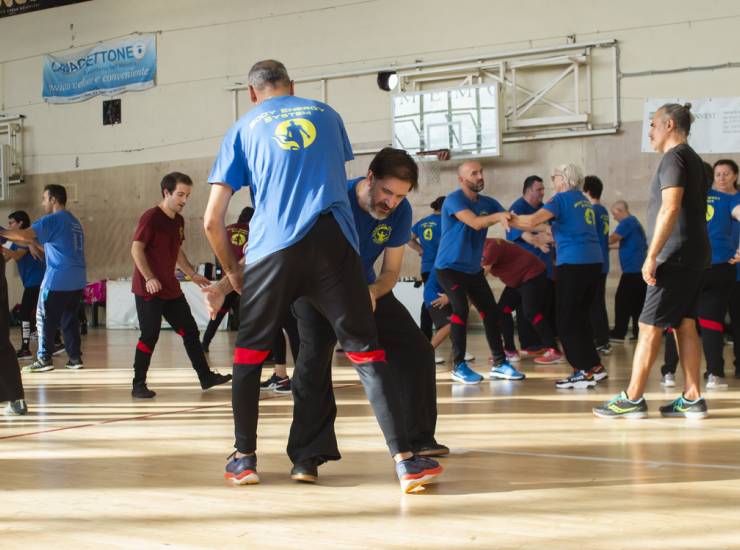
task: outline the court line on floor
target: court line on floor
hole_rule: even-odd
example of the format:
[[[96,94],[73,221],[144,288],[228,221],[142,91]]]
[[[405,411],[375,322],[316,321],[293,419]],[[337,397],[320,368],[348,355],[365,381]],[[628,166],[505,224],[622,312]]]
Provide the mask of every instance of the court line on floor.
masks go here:
[[[143,420],[155,417],[177,414],[226,406],[230,406],[230,402],[206,405],[168,411],[164,411],[128,417],[103,420],[97,422],[65,426],[30,432],[0,436],[0,440],[12,439],[75,429],[86,428],[127,421]],[[260,401],[269,400],[288,396],[277,394],[263,397]],[[334,390],[360,385],[360,382],[356,383],[335,386]]]

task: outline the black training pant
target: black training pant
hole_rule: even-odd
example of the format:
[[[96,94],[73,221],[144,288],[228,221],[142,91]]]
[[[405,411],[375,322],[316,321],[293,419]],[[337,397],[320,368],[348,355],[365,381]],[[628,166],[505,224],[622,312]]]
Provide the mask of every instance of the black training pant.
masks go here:
[[[287,363],[286,343],[284,333],[287,337],[294,363],[296,364],[300,346],[300,337],[298,331],[297,319],[289,309],[285,315],[284,319],[274,341],[272,349],[272,356],[275,364],[284,365]]]
[[[597,291],[601,274],[601,263],[592,264],[566,264],[557,266],[557,322],[560,339],[567,359],[574,369],[587,371],[600,364],[600,358],[595,348],[593,334],[589,317],[590,307]]]
[[[10,341],[10,315],[7,282],[5,272],[5,258],[0,254],[0,402],[24,399],[24,391],[21,378],[21,374],[15,350]]]
[[[434,325],[433,320],[425,304],[422,300],[420,316],[420,329],[422,333],[426,336],[428,340],[431,340],[433,336],[433,331]],[[421,273],[422,280],[425,285],[429,277],[429,272]]]
[[[721,377],[725,377],[723,352],[724,342],[724,322],[735,284],[736,276],[736,267],[727,263],[713,265],[706,271],[697,305],[698,319],[707,369],[707,373]]]
[[[641,273],[622,273],[615,296],[615,321],[612,333],[614,337],[622,339],[626,337],[628,326],[631,319],[632,322],[632,333],[635,338],[638,334],[638,328],[639,318],[645,299],[647,287]]]
[[[334,426],[336,407],[331,382],[331,361],[336,338],[330,325],[306,300],[300,299],[293,306],[298,319],[301,347],[293,377],[294,412],[288,447],[288,455],[295,464],[313,457],[323,461],[339,459]],[[405,428],[412,450],[434,442],[437,415],[436,400],[436,380],[433,348],[421,332],[409,312],[390,292],[377,300],[374,315],[380,345],[385,350],[394,387],[386,391],[399,391]],[[376,386],[381,380],[377,378],[368,380],[374,394],[382,390]],[[361,377],[363,369],[357,369]]]
[[[246,266],[240,309],[241,317],[234,357],[232,400],[235,429],[236,449],[243,453],[252,453],[256,448],[261,368],[270,351],[284,314],[296,299],[303,297],[329,322],[347,355],[356,367],[392,455],[410,450],[403,424],[399,397],[383,352],[379,347],[368,290],[359,256],[346,239],[333,216],[327,213],[320,217],[302,240]]]
[[[501,315],[491,289],[486,280],[483,270],[474,274],[470,274],[450,269],[438,269],[436,273],[440,284],[449,298],[453,313],[450,318],[451,326],[451,332],[450,337],[453,349],[453,359],[455,366],[464,361],[466,350],[467,323],[469,310],[468,296],[479,313],[483,321],[487,341],[493,356],[493,362],[495,366],[506,360],[500,329]]]
[[[240,297],[236,291],[232,291],[225,297],[223,305],[216,314],[216,318],[210,320],[204,332],[202,344],[204,348],[208,348],[220,325],[224,317],[235,308],[238,308]]]
[[[200,341],[198,328],[185,297],[181,296],[174,299],[164,299],[153,297],[147,300],[140,296],[136,295],[135,300],[141,334],[135,350],[133,385],[137,385],[146,383],[146,378],[152,355],[160,334],[162,317],[168,322],[176,333],[182,337],[185,348],[193,368],[201,381],[210,371],[204,351]]]
[[[729,308],[731,323],[733,342],[733,349],[735,358],[734,363],[736,376],[740,371],[740,281],[735,280]]]
[[[603,346],[609,343],[609,324],[606,303],[606,286],[607,274],[602,273],[599,278],[594,296],[589,312],[590,319],[596,346]]]

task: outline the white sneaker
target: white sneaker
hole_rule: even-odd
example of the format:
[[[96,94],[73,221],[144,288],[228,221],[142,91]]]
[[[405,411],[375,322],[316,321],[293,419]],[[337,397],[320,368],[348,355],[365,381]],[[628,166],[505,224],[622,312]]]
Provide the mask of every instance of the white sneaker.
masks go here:
[[[475,356],[467,352],[466,353],[463,359],[467,362],[468,361],[473,361],[475,360]]]
[[[437,364],[437,365],[445,363],[445,359],[443,357],[439,356],[435,356],[435,364]]]
[[[710,374],[709,374],[706,385],[706,389],[724,389],[728,387],[728,384],[724,382],[723,378]]]
[[[676,383],[674,374],[670,373],[668,373],[662,376],[661,384],[665,387],[675,387]]]

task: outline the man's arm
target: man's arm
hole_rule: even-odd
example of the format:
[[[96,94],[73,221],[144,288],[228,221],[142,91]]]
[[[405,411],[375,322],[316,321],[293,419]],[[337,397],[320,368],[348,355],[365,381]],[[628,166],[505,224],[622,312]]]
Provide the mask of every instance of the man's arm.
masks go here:
[[[611,234],[610,234],[608,242],[610,246],[618,244],[622,239],[623,237],[619,234],[615,232]]]
[[[509,223],[512,227],[526,231],[535,231],[540,225],[545,223],[552,219],[555,216],[548,210],[543,208],[530,215],[513,215]]]
[[[476,230],[480,230],[485,229],[494,225],[500,222],[507,231],[509,227],[509,221],[512,216],[509,212],[503,212],[482,216],[477,216],[475,213],[468,209],[458,211],[454,214],[457,219],[463,223]]]
[[[134,240],[131,249],[131,254],[137,268],[144,278],[146,290],[151,294],[155,294],[162,289],[162,285],[153,272],[150,267],[145,254],[145,242]]]
[[[656,284],[655,274],[657,267],[657,257],[671,234],[679,217],[684,190],[683,187],[670,187],[662,190],[662,204],[657,216],[655,229],[653,238],[649,246],[646,259],[642,268],[642,272],[643,278],[648,285],[653,286]]]
[[[379,298],[389,293],[397,283],[403,260],[403,246],[386,248],[383,253],[383,259],[380,273],[375,282],[368,286],[374,311],[375,308],[375,301]]]
[[[19,261],[28,251],[24,249],[19,249],[13,250],[2,247],[2,253],[6,260],[12,260]]]
[[[194,282],[203,288],[211,284],[204,276],[198,274],[188,259],[183,249],[180,248],[177,259],[176,264],[179,269]]]
[[[31,228],[27,228],[25,229],[8,229],[0,231],[0,236],[12,241],[24,244],[30,244],[36,240],[36,235],[35,231]]]
[[[212,248],[232,286],[237,292],[241,293],[243,273],[238,264],[236,257],[233,252],[226,229],[225,219],[226,213],[232,194],[232,188],[225,184],[215,182],[211,187],[209,198],[204,217],[204,227],[207,238]]]
[[[204,295],[205,303],[211,319],[215,319],[218,312],[222,306],[226,296],[234,290],[228,277],[224,277],[218,281],[202,288]],[[245,257],[241,257],[238,264],[241,269],[245,263]]]
[[[412,232],[410,240],[406,244],[420,255],[423,255],[423,248],[418,240],[418,236]]]

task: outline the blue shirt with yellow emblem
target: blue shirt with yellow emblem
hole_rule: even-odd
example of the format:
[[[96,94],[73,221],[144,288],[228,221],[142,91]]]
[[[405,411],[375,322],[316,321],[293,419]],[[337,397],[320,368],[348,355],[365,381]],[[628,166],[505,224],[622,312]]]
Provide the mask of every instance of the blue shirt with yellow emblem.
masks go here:
[[[706,215],[708,234],[712,250],[712,265],[725,263],[734,257],[736,248],[733,236],[733,222],[732,211],[740,202],[740,194],[728,194],[711,189],[707,195],[707,206]]]
[[[360,255],[368,284],[375,282],[376,278],[374,263],[385,248],[403,246],[409,241],[412,217],[412,209],[407,199],[403,199],[392,213],[385,220],[377,220],[361,208],[357,200],[356,191],[357,184],[365,178],[361,177],[349,181],[347,185],[347,193],[353,214],[359,240]]]
[[[421,274],[432,272],[439,245],[441,233],[441,214],[431,214],[415,223],[411,230],[418,238],[423,251],[421,261]]]
[[[208,179],[209,183],[225,183],[235,191],[248,186],[252,193],[255,212],[250,224],[250,241],[246,256],[247,263],[251,263],[298,242],[309,232],[321,214],[331,212],[349,243],[359,252],[357,237],[350,207],[347,199],[345,162],[354,158],[342,119],[332,108],[321,102],[287,95],[269,98],[252,109],[232,126],[224,137],[220,150]]]
[[[603,256],[600,243],[596,214],[589,200],[580,190],[573,189],[557,193],[543,207],[554,215],[551,223],[553,235],[556,245],[556,265],[577,264],[588,264],[603,263]]]

